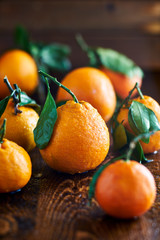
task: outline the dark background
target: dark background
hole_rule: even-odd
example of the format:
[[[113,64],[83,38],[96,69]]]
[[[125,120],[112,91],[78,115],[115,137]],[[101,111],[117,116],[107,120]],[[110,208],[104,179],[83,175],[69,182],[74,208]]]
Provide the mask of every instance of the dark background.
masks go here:
[[[100,46],[117,50],[125,54],[136,62],[145,72],[144,82],[143,87],[144,93],[155,97],[159,101],[160,82],[159,78],[160,64],[160,1],[126,1],[80,0],[73,0],[69,1],[61,0],[57,1],[45,0],[30,0],[26,1],[14,0],[0,0],[0,54],[7,49],[13,47],[13,32],[15,27],[20,24],[27,28],[32,38],[36,41],[41,41],[46,43],[57,42],[67,44],[71,46],[72,52],[70,57],[71,59],[73,68],[83,66],[89,63],[85,53],[83,53],[77,44],[75,38],[76,33],[81,33],[89,45],[96,46]]]

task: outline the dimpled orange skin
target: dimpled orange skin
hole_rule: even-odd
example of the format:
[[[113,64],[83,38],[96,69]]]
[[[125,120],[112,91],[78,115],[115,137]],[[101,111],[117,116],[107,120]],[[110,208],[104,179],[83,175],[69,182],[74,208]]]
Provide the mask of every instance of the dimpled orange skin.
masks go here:
[[[8,79],[12,86],[16,83],[22,91],[24,91],[29,95],[33,94],[33,93],[38,85],[38,73],[36,64],[34,60],[29,54],[24,51],[16,49],[15,50],[11,50],[4,53],[0,58],[0,99],[2,99],[10,94],[10,93],[7,87],[4,83],[4,78],[6,75]]]
[[[123,74],[116,72],[113,71],[104,67],[100,69],[110,78],[110,79],[117,94],[121,99],[125,99],[128,95],[130,90],[135,86],[136,82],[137,82],[139,87],[141,87],[142,83],[142,78],[138,77],[139,76],[132,77],[134,78],[129,78],[129,77]],[[132,92],[132,97],[134,97],[137,93],[137,91],[135,89],[133,93]]]
[[[21,147],[15,143],[6,139],[3,139],[3,143],[1,144],[0,145],[0,193],[5,193],[15,191],[22,188],[23,187],[27,184],[30,179],[32,170],[31,160],[30,157],[26,151]]]
[[[110,143],[109,138],[109,134],[108,129],[104,121],[96,109],[92,107],[89,103],[82,101],[80,103],[76,103],[73,101],[67,101],[67,103],[57,108],[58,118],[54,127],[52,136],[49,143],[47,147],[41,150],[40,151],[43,158],[50,167],[58,171],[64,172],[72,174],[76,173],[80,173],[96,168],[105,158],[108,152]]]
[[[142,147],[145,154],[150,153],[152,153],[159,150],[160,148],[160,131],[157,131],[157,132],[150,136],[150,140],[148,144],[144,143],[145,142],[140,141]],[[144,99],[142,99],[139,97],[132,100],[134,100],[139,102],[143,104],[148,108],[152,110],[155,114],[159,122],[160,122],[160,106],[154,99],[149,96],[144,96]],[[119,113],[117,118],[118,122],[122,122],[125,127],[131,132],[133,133],[129,125],[128,118],[128,109],[122,108]]]
[[[74,70],[65,76],[66,77],[62,80],[62,84],[71,90],[76,96],[79,100],[82,100],[90,103],[92,106],[96,108],[102,117],[106,122],[111,118],[115,110],[116,104],[116,95],[113,87],[108,77],[101,71],[95,68],[87,67],[82,67],[84,68],[79,68]],[[57,102],[64,100],[72,99],[72,98],[66,91],[61,88],[59,88],[56,99]]]
[[[153,176],[149,170],[143,165],[135,161],[131,161],[125,162],[123,160],[119,160],[105,168],[99,177],[96,184],[95,192],[95,196],[99,204],[106,213],[114,217],[127,219],[128,218],[132,218],[136,216],[140,216],[150,209],[155,200],[156,194],[156,187],[155,182]]]
[[[6,125],[6,132],[5,137],[10,140],[15,142],[19,145],[23,147],[26,151],[31,151],[36,145],[34,139],[33,131],[36,126],[37,122],[39,118],[38,114],[31,108],[29,107],[19,107],[19,109],[23,112],[16,115],[15,116],[14,109],[14,105],[12,100],[10,100],[3,114],[0,119],[0,125],[2,125],[3,121],[6,117],[7,120]]]

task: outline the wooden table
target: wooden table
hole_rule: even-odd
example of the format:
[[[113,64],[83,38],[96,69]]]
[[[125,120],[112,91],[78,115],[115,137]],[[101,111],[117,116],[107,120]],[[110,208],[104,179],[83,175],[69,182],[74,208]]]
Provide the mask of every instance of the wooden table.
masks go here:
[[[36,240],[43,239],[48,240],[52,239],[57,240],[111,240],[132,240],[136,239],[153,240],[160,240],[160,157],[160,153],[149,156],[155,160],[154,161],[146,165],[151,171],[155,178],[157,186],[157,197],[152,209],[141,217],[130,220],[118,220],[106,215],[100,208],[95,200],[93,201],[92,206],[88,206],[88,186],[94,172],[92,171],[82,174],[70,175],[56,172],[49,168],[43,161],[37,148],[30,153],[33,165],[33,173],[30,182],[19,192],[11,194],[0,194],[0,238],[7,240],[19,239],[23,240]],[[112,153],[110,152],[107,157],[107,160],[111,159]]]

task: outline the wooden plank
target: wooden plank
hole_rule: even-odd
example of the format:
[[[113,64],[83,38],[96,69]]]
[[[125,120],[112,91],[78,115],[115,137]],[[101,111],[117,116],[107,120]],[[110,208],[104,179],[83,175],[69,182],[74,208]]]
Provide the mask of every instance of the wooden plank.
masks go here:
[[[45,1],[35,1],[31,3],[27,1],[12,1],[8,2],[2,1],[0,3],[0,30],[11,30],[18,23],[24,24],[28,28],[37,30],[38,29],[98,29],[125,28],[136,28],[140,29],[149,22],[155,21],[159,21],[160,9],[160,2],[144,1],[117,1],[113,3],[109,1],[71,1],[50,1],[46,3]]]

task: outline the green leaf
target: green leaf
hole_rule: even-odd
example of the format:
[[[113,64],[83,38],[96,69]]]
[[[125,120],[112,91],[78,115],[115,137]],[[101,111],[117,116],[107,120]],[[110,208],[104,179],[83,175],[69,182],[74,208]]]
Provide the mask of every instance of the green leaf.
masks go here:
[[[160,124],[155,114],[152,110],[148,108],[149,117],[150,121],[150,129],[148,130],[153,131],[155,130],[158,131],[160,130]]]
[[[33,108],[33,110],[34,108],[36,112],[39,113],[41,109],[40,105],[37,104],[35,100],[31,99],[25,92],[20,92],[20,101],[19,106],[28,106]]]
[[[139,102],[135,101],[134,100],[130,106],[128,114],[128,119],[130,126],[135,134],[137,135],[142,133],[146,133],[149,132],[150,128],[150,121],[148,109],[145,105]],[[146,138],[141,140],[145,142],[145,143],[149,143],[149,138]]]
[[[52,135],[54,126],[57,119],[57,114],[56,105],[54,100],[50,92],[50,88],[48,82],[48,80],[46,80],[48,91],[47,98],[42,111],[36,127],[34,130],[34,139],[39,149],[41,149],[45,148],[48,144]]]
[[[14,38],[15,44],[23,50],[28,52],[29,54],[30,52],[30,45],[29,36],[27,30],[23,27],[21,26],[17,26],[14,33]]]
[[[71,63],[68,57],[70,53],[70,47],[64,44],[53,43],[48,45],[45,44],[40,42],[34,42],[29,39],[29,35],[25,28],[21,26],[17,26],[15,30],[14,37],[16,45],[20,48],[32,55],[38,67],[38,69],[40,69],[44,71],[48,71],[49,67],[51,70],[62,71],[68,71],[71,67]]]
[[[99,47],[95,48],[90,48],[88,52],[88,56],[90,59],[90,64],[93,66],[97,65],[98,66],[102,65],[103,66],[116,72],[122,73],[123,74],[131,78],[137,76],[141,78],[142,78],[144,74],[140,67],[139,67],[130,59],[124,55],[112,49],[107,49]]]
[[[7,96],[7,97],[0,101],[0,117],[1,117],[5,110],[7,106],[8,102],[11,97],[12,96]]]
[[[56,70],[62,71],[66,71],[70,69],[71,68],[71,64],[67,57],[70,53],[70,49],[68,46],[61,44],[52,44],[43,47],[40,54],[41,62],[47,65],[47,66]]]
[[[156,131],[160,130],[160,124],[155,114],[152,110],[148,108],[143,104],[136,101],[133,101],[129,109],[128,118],[128,119],[130,126],[135,134],[138,135],[143,133],[147,133],[150,131]],[[142,141],[146,143],[149,143],[149,137],[147,138],[143,138]]]
[[[126,145],[127,143],[127,137],[125,129],[122,123],[121,123],[119,124],[118,125],[114,130],[113,134],[114,144],[114,149],[116,150],[120,149]]]

